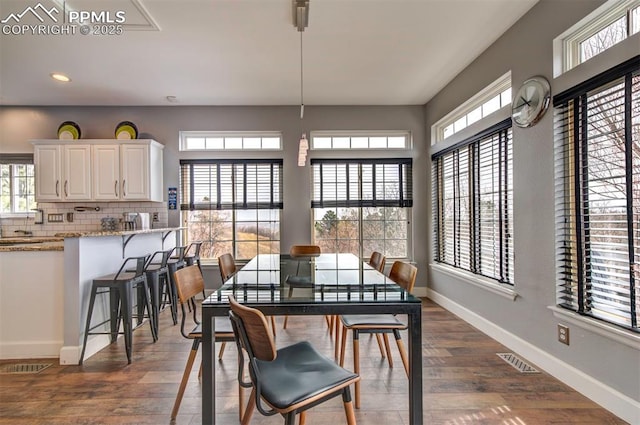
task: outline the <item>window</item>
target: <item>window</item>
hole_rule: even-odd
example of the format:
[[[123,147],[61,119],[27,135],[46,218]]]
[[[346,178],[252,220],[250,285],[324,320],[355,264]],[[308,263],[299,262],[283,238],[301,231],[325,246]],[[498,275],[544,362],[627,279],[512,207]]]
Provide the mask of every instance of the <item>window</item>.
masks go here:
[[[557,276],[558,304],[562,307],[639,332],[638,321],[640,311],[640,57],[640,55],[553,98],[556,109],[555,142],[556,168],[556,200]]]
[[[184,131],[180,131],[180,151],[193,150],[281,150],[282,146],[282,136],[280,132],[245,132],[241,133],[235,132],[210,131],[206,132]]]
[[[563,64],[562,71],[567,71],[597,55],[631,36],[640,32],[640,0],[607,1],[607,3],[558,38],[563,52]]]
[[[496,112],[505,106],[510,105],[512,101],[511,86],[511,73],[508,72],[497,80],[433,125],[432,144],[442,141]]]
[[[181,160],[181,208],[184,222],[188,228],[188,241],[203,241],[200,257],[213,259],[224,253],[232,253],[236,259],[242,260],[251,258],[258,254],[274,254],[280,252],[280,211],[283,207],[282,198],[282,159],[268,160],[205,160]]]
[[[408,258],[410,210],[412,203],[412,159],[346,159],[342,160],[330,159],[311,159],[313,185],[312,204],[314,223],[314,240],[324,252],[348,252],[364,258],[369,256],[375,249],[390,258]]]
[[[315,131],[311,133],[311,149],[321,150],[322,149],[405,149],[410,147],[410,136],[409,132],[403,131],[383,131],[377,132],[373,131],[360,132],[356,131],[342,132]]]
[[[435,261],[449,265],[508,284],[514,284],[513,221],[513,163],[511,119],[507,119],[470,139],[433,155],[433,203],[435,242]]]
[[[0,154],[0,213],[27,213],[36,208],[37,206],[35,199],[35,184],[33,160],[33,154]]]

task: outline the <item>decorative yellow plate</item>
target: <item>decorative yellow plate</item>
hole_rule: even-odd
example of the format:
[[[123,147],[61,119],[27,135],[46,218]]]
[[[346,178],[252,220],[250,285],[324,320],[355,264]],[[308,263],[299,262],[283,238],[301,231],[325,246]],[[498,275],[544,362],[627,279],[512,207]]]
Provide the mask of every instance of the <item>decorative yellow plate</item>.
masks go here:
[[[137,139],[138,135],[138,131],[136,125],[129,121],[124,121],[119,123],[116,127],[115,134],[116,139],[123,140]]]
[[[58,129],[58,136],[60,140],[75,140],[80,139],[81,135],[81,130],[78,124],[72,121],[66,121],[61,123]]]

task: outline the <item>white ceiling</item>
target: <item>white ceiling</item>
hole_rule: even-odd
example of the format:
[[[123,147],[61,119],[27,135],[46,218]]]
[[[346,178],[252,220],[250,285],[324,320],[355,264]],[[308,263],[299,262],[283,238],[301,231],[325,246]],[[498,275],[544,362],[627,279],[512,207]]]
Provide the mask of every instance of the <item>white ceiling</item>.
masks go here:
[[[0,35],[0,105],[171,105],[165,97],[175,96],[179,105],[294,105],[300,103],[300,34],[293,25],[291,0],[65,0],[66,10],[125,12],[126,20],[123,35]],[[309,105],[423,105],[535,4],[539,0],[310,0],[309,27],[302,33],[304,57],[304,103]],[[40,3],[46,8],[61,7],[64,0],[0,0],[0,21]],[[53,72],[63,72],[73,79],[71,83],[58,83],[48,76]],[[33,16],[25,14],[20,23],[38,23]]]

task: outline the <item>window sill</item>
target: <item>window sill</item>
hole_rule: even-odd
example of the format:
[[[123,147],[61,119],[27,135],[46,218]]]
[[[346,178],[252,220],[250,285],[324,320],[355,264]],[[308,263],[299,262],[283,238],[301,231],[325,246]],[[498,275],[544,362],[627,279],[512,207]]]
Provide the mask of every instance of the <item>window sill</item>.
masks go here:
[[[553,313],[554,317],[558,318],[578,327],[614,341],[630,347],[636,350],[640,351],[640,335],[634,333],[617,327],[598,320],[583,316],[569,310],[556,306],[547,306]]]
[[[430,267],[434,270],[462,280],[467,283],[513,301],[519,296],[513,289],[512,286],[498,283],[490,279],[479,276],[472,273],[454,268],[446,265],[431,262]]]

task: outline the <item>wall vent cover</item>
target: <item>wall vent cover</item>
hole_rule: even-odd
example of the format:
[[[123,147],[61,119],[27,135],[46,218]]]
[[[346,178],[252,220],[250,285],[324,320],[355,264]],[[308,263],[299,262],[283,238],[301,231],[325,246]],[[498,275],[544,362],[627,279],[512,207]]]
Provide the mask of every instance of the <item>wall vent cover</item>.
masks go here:
[[[497,355],[520,372],[523,373],[527,373],[531,374],[540,373],[539,371],[525,361],[521,359],[517,356],[512,353],[497,353]]]
[[[52,363],[44,364],[30,364],[21,363],[17,364],[12,364],[4,365],[0,366],[0,374],[9,374],[32,373],[38,373],[52,365]]]

